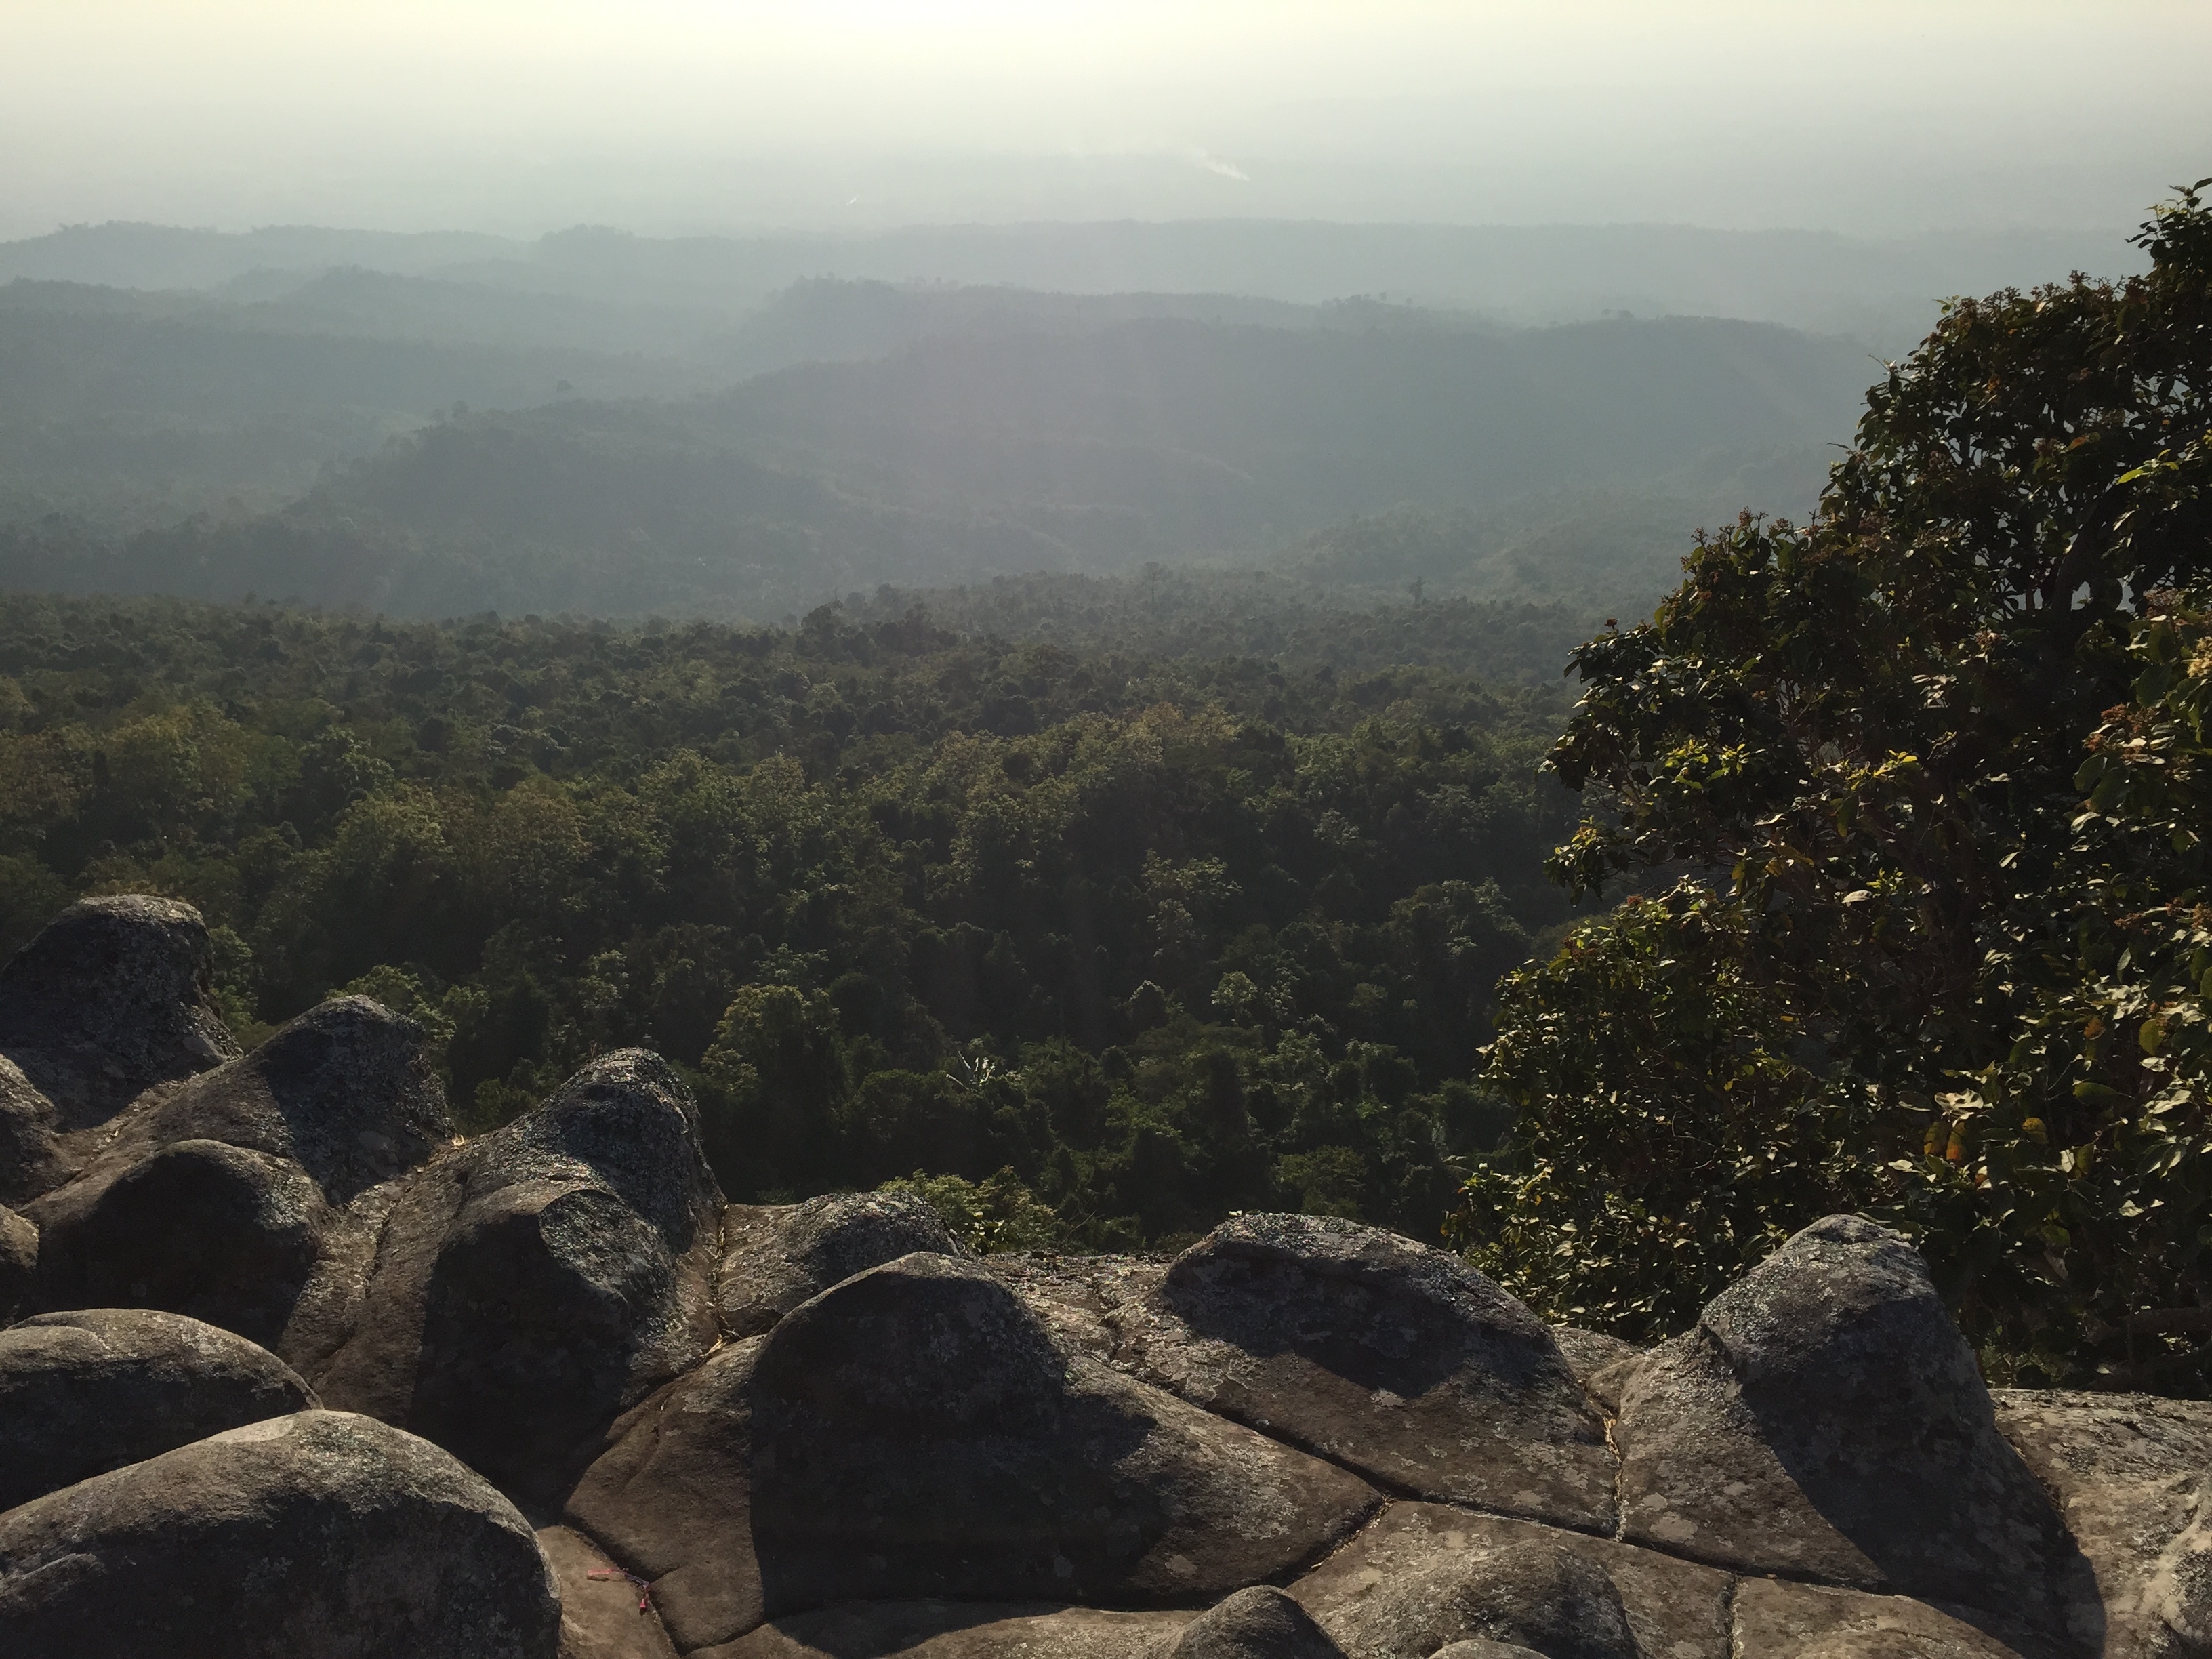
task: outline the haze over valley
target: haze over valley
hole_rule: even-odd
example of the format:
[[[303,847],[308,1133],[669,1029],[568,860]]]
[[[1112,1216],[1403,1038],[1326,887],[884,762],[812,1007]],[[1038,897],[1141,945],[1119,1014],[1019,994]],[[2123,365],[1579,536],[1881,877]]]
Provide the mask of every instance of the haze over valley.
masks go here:
[[[21,1659],[2212,1659],[2212,4],[2161,0],[0,0],[0,1656]]]
[[[665,240],[579,229],[520,245],[487,236],[280,230],[232,234],[116,225],[1,246],[0,570],[20,585],[365,603],[414,615],[481,611],[709,614],[769,620],[860,589],[945,586],[1024,571],[1110,575],[1152,562],[1267,571],[1334,592],[1529,599],[1638,610],[1664,588],[1689,531],[1747,507],[1802,514],[1858,414],[1864,384],[1933,319],[1936,295],[2027,276],[2081,247],[2057,232],[1876,241],[1797,233],[1214,223],[945,228],[874,236]]]

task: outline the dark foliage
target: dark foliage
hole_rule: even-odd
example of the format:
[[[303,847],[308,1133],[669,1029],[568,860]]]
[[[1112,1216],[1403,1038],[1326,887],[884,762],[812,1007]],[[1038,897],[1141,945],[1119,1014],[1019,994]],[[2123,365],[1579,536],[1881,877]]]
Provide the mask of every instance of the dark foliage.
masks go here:
[[[1700,543],[1683,585],[1649,624],[1599,637],[1577,653],[1588,692],[1550,763],[1570,786],[1597,786],[1608,810],[1558,852],[1554,872],[1578,893],[1624,879],[1674,891],[1639,896],[1510,982],[1487,1078],[1522,1108],[1517,1153],[1478,1175],[1458,1224],[1486,1258],[1554,1305],[1636,1332],[1671,1328],[1786,1232],[1831,1210],[1876,1208],[1915,1231],[1991,1369],[2022,1376],[2184,1387],[2207,1375],[2212,1130],[2201,1042],[2212,939],[2201,870],[2205,631],[2202,595],[2212,574],[2212,211],[2189,191],[2144,230],[2152,270],[2120,284],[2086,280],[1955,303],[1922,347],[1884,379],[1810,526],[1752,520]]]
[[[1459,1180],[1451,1161],[1495,1134],[1499,1115],[1467,1081],[1487,1032],[1491,987],[1567,908],[1540,877],[1543,849],[1565,830],[1565,793],[1535,783],[1534,764],[1558,719],[1557,692],[1500,690],[1440,667],[1381,665],[1408,627],[1441,653],[1437,606],[1348,617],[1330,662],[1148,651],[1139,618],[1153,605],[1153,642],[1178,639],[1176,608],[1148,594],[1106,648],[957,633],[918,606],[856,621],[827,605],[791,631],[485,619],[435,625],[252,605],[9,598],[0,611],[0,924],[12,945],[77,891],[154,890],[197,902],[217,929],[225,1005],[246,1036],[349,986],[398,1006],[433,1030],[462,1113],[481,1129],[539,1097],[595,1051],[645,1042],[690,1069],[702,1087],[713,1152],[731,1190],[758,1196],[957,1176],[1033,1237],[1037,1213],[997,1173],[1040,1195],[1065,1239],[1128,1244],[1198,1231],[1231,1209],[1282,1206],[1368,1216],[1432,1237]],[[1526,626],[1514,613],[1458,607],[1462,659],[1481,659],[1484,625]]]

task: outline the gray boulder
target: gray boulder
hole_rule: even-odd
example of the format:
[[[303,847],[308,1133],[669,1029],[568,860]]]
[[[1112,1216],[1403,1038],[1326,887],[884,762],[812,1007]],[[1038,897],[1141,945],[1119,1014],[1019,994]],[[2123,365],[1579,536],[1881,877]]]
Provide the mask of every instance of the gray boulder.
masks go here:
[[[1085,1358],[1065,1358],[1018,1297],[980,1264],[920,1253],[848,1279],[788,1315],[767,1334],[724,1350],[637,1413],[568,1500],[570,1518],[654,1583],[654,1596],[680,1649],[730,1641],[767,1618],[835,1602],[907,1599],[1108,1601],[1126,1606],[1206,1601],[1293,1569],[1348,1534],[1376,1499],[1355,1476],[1190,1407]]]
[[[1236,1592],[1184,1626],[1171,1643],[1161,1646],[1161,1659],[1344,1659],[1343,1651],[1299,1604],[1279,1589],[1259,1585]]]
[[[914,1194],[828,1194],[793,1206],[730,1206],[723,1218],[723,1253],[714,1292],[723,1329],[734,1339],[759,1334],[801,1303],[858,1273],[918,1251],[957,1255],[969,1254],[934,1209]]]
[[[1615,1469],[1602,1427],[1547,1327],[1523,1305],[1458,1258],[1376,1228],[1325,1216],[1252,1215],[1233,1218],[1176,1260],[1153,1295],[1116,1310],[1117,1364],[1193,1402],[1349,1466],[1406,1493],[1590,1528],[1610,1528]]]
[[[103,1122],[149,1086],[205,1071],[240,1052],[209,999],[214,957],[204,922],[192,906],[142,895],[88,898],[68,907],[0,969],[0,1048],[16,1062],[32,1087],[52,1103],[63,1132]]]
[[[37,1303],[48,1309],[108,1306],[160,1308],[219,1325],[265,1346],[278,1345],[293,1307],[315,1267],[331,1211],[310,1176],[290,1161],[210,1139],[191,1139],[167,1145],[110,1175],[72,1183],[31,1206],[42,1231]]]
[[[1951,1322],[1917,1254],[1897,1234],[1855,1217],[1815,1222],[1706,1307],[1692,1332],[1656,1349],[1629,1383],[1614,1431],[1622,1455],[1623,1537],[1723,1565],[1967,1605],[2009,1625],[2057,1628],[2052,1586],[2074,1554],[2049,1498],[1999,1432],[1973,1354]]]
[[[442,1089],[416,1023],[363,996],[329,999],[288,1023],[254,1050],[147,1100],[119,1118],[112,1137],[85,1174],[127,1165],[167,1145],[190,1139],[214,1140],[300,1164],[331,1205],[345,1205],[363,1191],[423,1164],[453,1137]]]
[[[195,1320],[152,1310],[102,1309],[42,1315],[0,1331],[0,1510],[231,1428],[313,1407],[318,1402],[303,1381],[273,1355],[234,1334]]]
[[[1445,1579],[1471,1559],[1518,1547],[1571,1551],[1601,1569],[1619,1593],[1638,1654],[1673,1659],[1731,1659],[1729,1609],[1734,1587],[1729,1573],[1650,1550],[1531,1522],[1425,1504],[1396,1502],[1343,1547],[1289,1586],[1289,1590],[1348,1651],[1362,1656],[1364,1642],[1390,1649],[1395,1628],[1407,1614],[1400,1585]],[[1425,1632],[1414,1630],[1410,1644],[1416,1646]]]
[[[717,1340],[710,1292],[721,1195],[699,1144],[696,1108],[685,1085],[659,1055],[628,1049],[595,1060],[544,1103],[503,1128],[449,1151],[407,1178],[393,1197],[348,1336],[310,1376],[327,1403],[404,1424],[526,1495],[549,1498],[570,1484],[592,1438],[613,1416],[695,1364]]]
[[[441,1090],[414,1024],[362,997],[330,1000],[289,1023],[251,1054],[143,1098],[116,1119],[106,1143],[72,1180],[30,1206],[43,1231],[39,1299],[45,1306],[154,1306],[217,1323],[270,1347],[283,1347],[296,1309],[339,1228],[336,1212],[368,1188],[423,1161],[450,1136]]]
[[[11,1210],[0,1206],[0,1326],[15,1319],[32,1296],[35,1284],[40,1238],[37,1225]]]
[[[1426,1659],[1450,1644],[1472,1638],[1534,1650],[1552,1659],[1638,1659],[1638,1649],[1620,1593],[1601,1565],[1567,1547],[1531,1539],[1439,1561],[1426,1569],[1386,1583],[1330,1622],[1329,1629],[1347,1652],[1364,1659]]]
[[[2059,1585],[2070,1645],[2113,1659],[2154,1659],[2212,1650],[2212,1401],[2168,1400],[2138,1395],[2008,1390],[1995,1394],[1996,1424],[2042,1484],[2054,1494],[2083,1560]]]
[[[15,1060],[0,1053],[0,1203],[20,1205],[53,1188],[67,1176],[69,1167],[62,1146],[59,1118],[52,1101],[32,1083]]]
[[[237,1428],[43,1496],[0,1516],[0,1652],[28,1659],[556,1659],[561,1609],[547,1566],[526,1522],[495,1489],[435,1447],[385,1425],[349,1414],[309,1412]]]
[[[1431,1659],[1547,1659],[1545,1656],[1526,1647],[1476,1638],[1451,1643],[1437,1652]]]

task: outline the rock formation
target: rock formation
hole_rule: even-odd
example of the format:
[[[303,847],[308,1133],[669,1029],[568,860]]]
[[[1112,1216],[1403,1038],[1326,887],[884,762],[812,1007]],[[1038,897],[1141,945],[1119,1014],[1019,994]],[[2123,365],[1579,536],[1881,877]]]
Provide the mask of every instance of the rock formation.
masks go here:
[[[1920,1258],[1899,1236],[1856,1217],[1818,1221],[1708,1305],[1691,1332],[1665,1345],[1636,1371],[1622,1398],[1614,1437],[1621,1454],[1622,1536],[1738,1571],[1772,1573],[1969,1606],[2001,1624],[2051,1629],[2057,1620],[2061,1567],[2074,1553],[2048,1496],[2000,1432],[1974,1357],[1945,1312]]]
[[[66,908],[0,969],[0,1047],[21,1077],[5,1079],[0,1115],[10,1127],[0,1138],[0,1158],[27,1146],[34,1158],[52,1148],[52,1136],[101,1123],[154,1085],[194,1075],[238,1054],[238,1047],[207,998],[214,966],[212,949],[203,919],[189,906],[167,899],[124,895],[83,900]],[[22,1176],[0,1167],[0,1185],[15,1185]]]
[[[12,1659],[159,1653],[167,1659],[331,1659],[404,1655],[418,1659],[524,1659],[556,1651],[560,1607],[546,1563],[525,1520],[491,1486],[435,1447],[372,1419],[319,1410],[259,1420],[60,1489],[0,1514],[0,1634]]]
[[[311,1376],[330,1404],[370,1413],[420,1431],[520,1492],[549,1499],[574,1476],[569,1459],[607,1419],[698,1362],[718,1340],[710,1293],[722,1198],[700,1146],[696,1109],[686,1086],[659,1056],[629,1049],[597,1060],[543,1103],[500,1130],[450,1151],[401,1182],[387,1210],[349,1336]]]
[[[723,1214],[723,1252],[714,1294],[723,1331],[734,1339],[759,1334],[800,1304],[857,1273],[918,1251],[957,1256],[968,1254],[940,1217],[921,1199],[908,1194],[839,1194],[819,1196],[796,1206],[729,1206]]]
[[[302,1380],[273,1355],[233,1333],[179,1316],[146,1310],[107,1309],[43,1315],[0,1331],[0,1510],[224,1431],[313,1407],[319,1402]]]
[[[1600,1417],[1576,1382],[1551,1332],[1522,1305],[1458,1259],[1377,1230],[1329,1217],[1242,1216],[1232,1218],[1176,1261],[1154,1293],[1115,1312],[1116,1358],[1136,1374],[1198,1404],[1327,1456],[1409,1496],[1465,1502],[1501,1512],[1531,1514],[1583,1529],[1611,1529],[1615,1472]]]
[[[206,932],[185,906],[130,897],[74,905],[0,971],[0,1653],[18,1656],[483,1656],[501,1659],[2212,1659],[2212,1404],[2123,1395],[1989,1391],[1907,1241],[1855,1217],[1816,1221],[1649,1353],[1593,1332],[1553,1328],[1457,1258],[1373,1228],[1310,1217],[1237,1216],[1176,1259],[973,1258],[919,1200],[847,1194],[789,1206],[726,1206],[702,1152],[696,1109],[676,1072],[640,1050],[605,1055],[503,1129],[457,1140],[415,1028],[362,998],[326,1002],[240,1056],[206,1003]]]
[[[346,1212],[368,1190],[426,1159],[451,1136],[441,1091],[412,1024],[359,997],[328,1001],[287,1024],[255,1051],[167,1088],[149,1091],[94,1133],[70,1138],[76,1173],[26,1207],[41,1231],[38,1298],[44,1307],[150,1306],[205,1319],[290,1354],[313,1343],[288,1334],[306,1299],[308,1324],[323,1310],[307,1294],[336,1255],[368,1244]]]

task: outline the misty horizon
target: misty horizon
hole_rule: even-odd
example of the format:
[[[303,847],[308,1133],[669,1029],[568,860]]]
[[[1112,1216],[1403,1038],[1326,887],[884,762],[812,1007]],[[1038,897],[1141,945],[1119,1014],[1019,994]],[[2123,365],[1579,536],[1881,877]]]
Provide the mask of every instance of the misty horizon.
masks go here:
[[[2083,17],[2057,4],[1749,4],[1692,0],[1659,9],[1589,0],[1574,6],[1106,5],[714,3],[661,0],[643,6],[343,3],[304,11],[258,0],[176,7],[109,3],[20,7],[0,76],[0,240],[113,220],[243,230],[276,223],[479,232],[526,239],[577,224],[605,223],[650,236],[877,231],[913,224],[1244,218],[1436,224],[1683,224],[1723,229],[1812,228],[1873,237],[2032,229],[2124,233],[2146,204],[2200,171],[2212,112],[2212,12],[2166,0],[2126,0]]]

